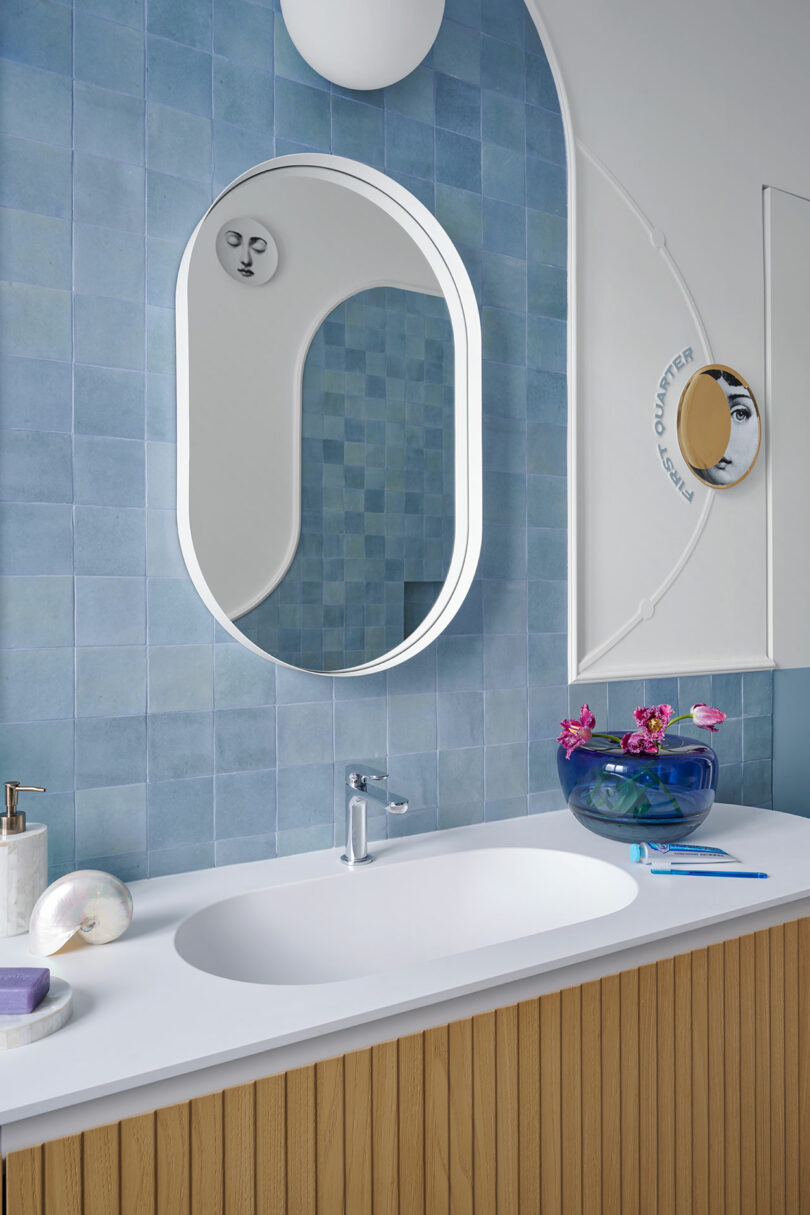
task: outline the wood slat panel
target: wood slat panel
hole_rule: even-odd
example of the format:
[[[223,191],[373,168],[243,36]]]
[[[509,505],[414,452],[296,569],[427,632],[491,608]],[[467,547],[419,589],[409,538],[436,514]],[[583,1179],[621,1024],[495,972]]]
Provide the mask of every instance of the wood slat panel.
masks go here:
[[[678,1215],[692,1215],[692,1027],[691,956],[687,954],[675,958],[674,1024],[675,1028],[675,1208]]]
[[[283,1215],[287,1210],[286,1149],[286,1080],[283,1074],[256,1081],[256,1206],[261,1215]]]
[[[518,1004],[519,1084],[519,1210],[536,1215],[540,1208],[540,1004],[538,999],[531,999]]]
[[[756,1040],[755,1023],[755,947],[754,936],[750,934],[739,939],[740,981],[739,993],[740,1007],[740,1054],[739,1059],[740,1091],[740,1209],[743,1215],[754,1215],[756,1208],[756,1105],[757,1101],[755,1059]]]
[[[740,1029],[740,953],[739,939],[725,942],[723,949],[724,965],[724,1082],[725,1104],[725,1210],[728,1215],[741,1215],[741,1148]]]
[[[582,1072],[581,1057],[582,1030],[581,1019],[581,987],[565,989],[561,994],[561,1157],[563,1211],[568,1215],[578,1215],[582,1210],[582,1120],[581,1097]]]
[[[692,1215],[709,1215],[708,1199],[709,1195],[709,1069],[708,1046],[708,954],[706,948],[691,953],[692,981],[691,994],[692,1008]]]
[[[398,1045],[396,1041],[372,1047],[372,1117],[373,1205],[374,1215],[397,1215],[399,1208],[399,1142],[398,1119]]]
[[[449,1149],[450,1205],[451,1215],[473,1215],[473,1033],[472,1018],[450,1024],[448,1035],[449,1057]]]
[[[800,1150],[799,1117],[799,987],[798,924],[794,921],[785,925],[784,935],[785,981],[784,1053],[785,1057],[785,1203],[787,1212],[798,1212],[800,1204],[800,1185],[799,1170]]]
[[[425,1181],[426,1209],[433,1215],[449,1215],[449,1055],[448,1026],[443,1026],[425,1031],[424,1040],[425,1128]]]
[[[44,1144],[44,1209],[47,1215],[82,1215],[82,1155],[81,1136],[77,1134]]]
[[[40,1146],[11,1152],[7,1158],[5,1182],[6,1190],[6,1207],[7,1215],[44,1215],[43,1196],[43,1150]]]
[[[354,1215],[370,1215],[372,1204],[372,1061],[371,1049],[349,1053],[344,1058],[345,1091],[345,1189],[347,1210]]]
[[[771,1207],[770,1113],[771,1106],[770,1033],[770,946],[768,932],[758,932],[754,935],[755,947],[755,1042],[756,1107],[755,1118],[756,1144],[756,1174],[757,1178],[756,1209],[759,1215],[770,1215]]]
[[[496,1182],[498,1215],[519,1215],[519,1100],[518,1079],[519,1069],[518,1046],[518,1009],[516,1004],[496,1011]]]
[[[602,1207],[603,1215],[610,1215],[621,1210],[621,1058],[620,981],[618,976],[609,976],[601,980],[602,1100],[602,1170],[603,1184]]]
[[[423,1215],[425,1210],[424,1187],[424,1050],[422,1034],[415,1034],[398,1040],[398,1112],[399,1134],[399,1199],[401,1215]]]
[[[810,1215],[810,919],[806,918],[798,922],[799,1048],[798,1055],[799,1095],[800,1178],[799,1183],[800,1215]]]
[[[315,1084],[315,1066],[311,1065],[286,1072],[286,1107],[287,1125],[286,1146],[287,1210],[293,1215],[315,1215],[316,1209]]]
[[[223,1166],[224,1178],[224,1204],[226,1215],[253,1215],[255,1208],[255,1169],[256,1151],[255,1128],[255,1085],[251,1083],[230,1088],[225,1091],[223,1108],[224,1126]]]
[[[223,1136],[223,1093],[215,1093],[192,1100],[190,1110],[190,1168],[191,1208],[195,1215],[221,1215],[224,1209]]]
[[[155,1117],[157,1211],[158,1215],[193,1215],[190,1211],[190,1114],[188,1102],[157,1110]]]
[[[82,1161],[83,1207],[84,1215],[120,1215],[119,1184],[120,1171],[118,1123],[88,1130],[82,1134]]]
[[[638,970],[630,970],[620,975],[621,1057],[621,1186],[623,1215],[639,1215],[639,1111]]]
[[[484,1013],[473,1018],[473,1169],[475,1208],[476,1212],[496,1211],[497,1207],[496,1150],[496,1028],[494,1013]]]
[[[120,1124],[119,1143],[121,1215],[154,1215],[156,1208],[156,1119],[154,1113],[148,1113],[123,1120]]]
[[[708,981],[707,1004],[709,1061],[708,1066],[709,1111],[708,1116],[709,1190],[709,1211],[722,1212],[724,1208],[725,1182],[725,1099],[724,986],[724,948],[721,943],[708,948]]]
[[[541,1152],[541,1209],[544,1215],[562,1215],[561,1108],[561,998],[558,992],[540,998]]]
[[[675,1215],[675,1044],[674,1021],[675,992],[674,959],[667,959],[656,963],[657,1033],[657,1069],[658,1083],[657,1106],[657,1165],[658,1177],[657,1200],[658,1215]]]
[[[656,966],[652,964],[639,968],[638,1006],[639,1010],[639,1189],[640,1209],[643,1215],[655,1215],[657,1208],[657,978]],[[585,1210],[594,1209],[585,1203]],[[585,1068],[583,1057],[583,1079]]]
[[[344,1121],[344,1059],[339,1057],[316,1064],[316,1146],[317,1202],[318,1215],[342,1215],[345,1210]]]
[[[601,1056],[601,986],[598,980],[583,985],[581,1005],[582,1031],[581,1055],[582,1063],[582,1211],[598,1213],[601,1209],[602,1183],[602,1111]]]
[[[780,926],[769,929],[768,933],[770,960],[770,988],[769,992],[770,1026],[770,1071],[771,1075],[770,1150],[771,1178],[770,1195],[772,1215],[785,1215],[785,971],[785,941],[784,928]]]

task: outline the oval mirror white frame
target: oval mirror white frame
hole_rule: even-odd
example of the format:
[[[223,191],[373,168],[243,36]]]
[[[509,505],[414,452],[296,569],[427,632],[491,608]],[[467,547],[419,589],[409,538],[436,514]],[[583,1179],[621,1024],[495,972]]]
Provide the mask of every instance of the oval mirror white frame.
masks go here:
[[[455,536],[447,576],[433,606],[417,627],[397,647],[362,665],[335,671],[307,671],[331,677],[372,674],[396,666],[419,653],[441,634],[459,610],[472,584],[480,554],[482,535],[481,380],[481,335],[479,314],[473,286],[455,246],[434,215],[409,192],[392,179],[362,163],[338,156],[314,153],[281,157],[259,164],[238,177],[217,197],[196,227],[186,247],[178,275],[176,295],[177,405],[177,506],[179,538],[184,561],[197,591],[220,626],[252,652],[281,666],[292,666],[261,648],[244,635],[224,611],[206,583],[192,540],[190,501],[191,414],[190,383],[189,274],[201,228],[215,207],[236,187],[261,174],[291,166],[305,170],[308,175],[341,185],[381,208],[403,228],[426,259],[441,288],[451,320],[454,344],[455,409],[454,416],[455,480],[454,492]],[[300,433],[301,379],[311,333],[302,344],[296,373],[298,425]]]

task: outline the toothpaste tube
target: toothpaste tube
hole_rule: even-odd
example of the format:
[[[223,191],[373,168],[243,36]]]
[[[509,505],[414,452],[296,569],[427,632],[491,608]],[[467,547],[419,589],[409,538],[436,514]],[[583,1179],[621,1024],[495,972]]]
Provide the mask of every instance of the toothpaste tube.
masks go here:
[[[723,849],[713,846],[676,843],[663,843],[648,842],[630,844],[630,859],[636,863],[664,865],[685,865],[727,863],[732,862],[737,863],[737,859]]]

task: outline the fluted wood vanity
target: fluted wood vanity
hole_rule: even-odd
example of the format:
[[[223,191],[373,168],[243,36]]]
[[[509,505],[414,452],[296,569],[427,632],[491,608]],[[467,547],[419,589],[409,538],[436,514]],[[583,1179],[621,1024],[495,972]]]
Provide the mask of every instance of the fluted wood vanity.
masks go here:
[[[706,1215],[810,1212],[810,918],[803,918],[235,1087],[7,1155],[6,1215],[245,1215],[469,1212],[572,1215]]]

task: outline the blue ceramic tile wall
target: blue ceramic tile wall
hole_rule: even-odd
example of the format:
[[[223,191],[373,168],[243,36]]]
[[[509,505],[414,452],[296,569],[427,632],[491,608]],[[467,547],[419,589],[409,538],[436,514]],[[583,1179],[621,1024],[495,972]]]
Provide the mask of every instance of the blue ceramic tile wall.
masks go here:
[[[560,807],[552,739],[569,702],[566,674],[565,458],[566,192],[563,128],[553,82],[539,39],[519,0],[450,0],[434,50],[408,78],[385,90],[356,94],[327,84],[296,55],[275,0],[95,0],[75,6],[55,0],[6,0],[0,11],[0,245],[0,423],[3,429],[0,507],[0,644],[4,648],[0,750],[2,776],[48,785],[35,810],[50,826],[52,873],[91,863],[130,878],[329,846],[340,832],[343,764],[364,758],[388,763],[393,785],[412,800],[408,816],[372,820],[372,832],[412,832]],[[477,581],[450,629],[420,657],[384,675],[346,681],[305,676],[257,659],[216,629],[188,580],[179,551],[174,514],[173,285],[184,243],[216,192],[255,162],[306,148],[357,157],[388,172],[433,210],[459,248],[479,297],[484,338],[484,545]],[[590,687],[571,690],[617,723],[641,699],[716,700],[732,717],[718,741],[723,798],[770,805],[772,680],[768,673]]]
[[[291,665],[316,670],[339,670],[371,661],[400,644],[432,607],[450,564],[454,538],[454,354],[450,317],[443,298],[394,288],[376,288],[358,294],[334,308],[312,339],[304,366],[302,390],[303,473],[301,534],[296,554],[279,587],[238,621],[241,631],[257,645]]]

